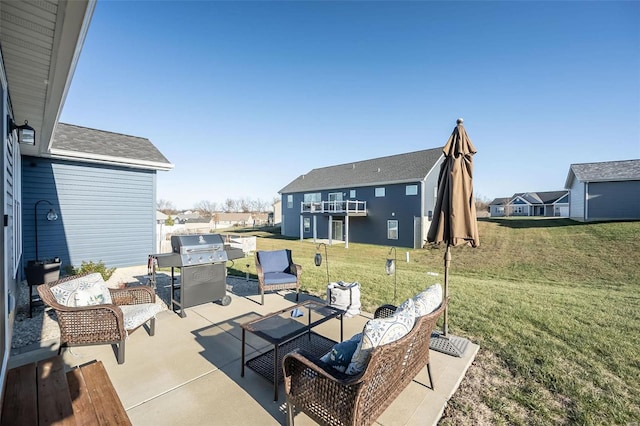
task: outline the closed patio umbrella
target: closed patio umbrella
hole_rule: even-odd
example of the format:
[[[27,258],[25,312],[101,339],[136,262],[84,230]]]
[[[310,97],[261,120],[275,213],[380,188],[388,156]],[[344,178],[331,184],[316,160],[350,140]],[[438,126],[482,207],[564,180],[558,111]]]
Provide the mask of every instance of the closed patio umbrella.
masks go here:
[[[473,165],[472,158],[476,151],[463,126],[463,118],[458,118],[457,124],[443,149],[445,158],[441,166],[438,182],[438,193],[432,221],[427,236],[427,242],[447,244],[444,256],[444,298],[448,298],[449,271],[451,260],[451,247],[466,244],[476,248],[479,244],[475,203],[472,181],[473,175]],[[432,349],[458,356],[462,356],[469,341],[448,335],[448,315],[446,307],[444,312],[443,334],[432,339]]]

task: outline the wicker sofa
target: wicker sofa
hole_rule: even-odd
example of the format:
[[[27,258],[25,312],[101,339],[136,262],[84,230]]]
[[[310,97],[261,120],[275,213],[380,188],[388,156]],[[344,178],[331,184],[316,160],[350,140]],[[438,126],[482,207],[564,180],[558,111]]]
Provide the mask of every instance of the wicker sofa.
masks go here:
[[[416,318],[413,328],[405,336],[394,342],[374,347],[370,354],[368,362],[363,372],[357,375],[341,373],[331,366],[324,363],[319,359],[301,351],[293,352],[285,356],[283,363],[287,399],[288,425],[293,425],[295,409],[303,412],[320,424],[329,425],[371,425],[426,365],[431,388],[434,389],[429,362],[429,350],[431,334],[448,301],[446,299],[437,309],[429,314]]]
[[[155,303],[155,291],[147,286],[134,286],[121,289],[108,288],[99,273],[70,276],[38,286],[37,290],[43,302],[55,311],[60,330],[60,344],[58,354],[64,347],[103,344],[117,345],[117,364],[123,364],[125,360],[125,340],[129,334],[147,322],[149,326],[149,335],[153,336],[155,332],[155,316],[162,308]]]

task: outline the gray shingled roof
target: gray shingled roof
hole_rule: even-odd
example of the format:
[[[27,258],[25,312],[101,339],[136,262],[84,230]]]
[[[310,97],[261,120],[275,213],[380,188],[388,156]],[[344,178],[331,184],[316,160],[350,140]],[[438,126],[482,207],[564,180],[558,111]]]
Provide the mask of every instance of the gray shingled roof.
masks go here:
[[[53,153],[63,151],[71,151],[83,154],[89,158],[100,156],[122,159],[126,162],[133,164],[144,162],[156,163],[164,168],[174,167],[169,161],[148,139],[68,124],[58,123],[56,127],[51,147]]]
[[[586,182],[611,181],[640,180],[640,159],[615,161],[592,163],[571,164],[570,170],[579,181]],[[569,179],[566,181],[569,183]]]
[[[490,205],[504,205],[508,204],[511,199],[512,198],[506,197],[502,197],[498,198],[495,198],[492,202],[491,200]]]
[[[442,147],[378,158],[315,169],[297,178],[279,191],[279,193],[288,193],[352,187],[370,186],[380,184],[386,184],[417,181],[424,179],[438,161],[443,154]]]

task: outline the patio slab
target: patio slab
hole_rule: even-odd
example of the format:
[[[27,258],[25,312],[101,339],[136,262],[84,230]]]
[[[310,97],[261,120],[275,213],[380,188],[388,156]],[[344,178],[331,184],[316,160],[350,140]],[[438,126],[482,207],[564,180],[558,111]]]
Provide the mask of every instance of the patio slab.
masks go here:
[[[223,425],[252,424],[269,425],[286,424],[284,386],[280,385],[280,400],[274,403],[272,383],[245,367],[245,377],[240,377],[241,363],[241,324],[259,316],[295,305],[295,293],[288,291],[265,294],[265,305],[256,303],[260,295],[240,296],[231,293],[232,303],[226,307],[214,302],[185,309],[186,317],[182,318],[169,310],[159,313],[156,320],[156,334],[151,338],[145,329],[140,329],[130,335],[126,343],[125,363],[118,366],[113,348],[107,345],[76,347],[64,350],[64,361],[69,366],[79,365],[96,359],[102,361],[121,400],[134,425],[163,425],[176,424],[187,425],[218,424]],[[471,342],[463,358],[452,357],[438,352],[431,351],[431,368],[436,390],[429,389],[426,367],[377,420],[377,425],[431,425],[437,423],[449,399],[455,391],[478,351],[478,346]],[[10,367],[50,356],[57,350],[57,342],[44,342],[32,351],[12,356],[9,361]],[[356,317],[344,319],[344,339],[360,331],[371,314],[365,313]],[[322,324],[313,330],[334,340],[340,340],[340,325],[337,319]],[[247,332],[247,359],[257,352],[263,352],[271,347],[261,339]],[[296,425],[311,425],[316,423],[303,414],[296,414]],[[301,294],[300,301],[308,299],[309,295]]]

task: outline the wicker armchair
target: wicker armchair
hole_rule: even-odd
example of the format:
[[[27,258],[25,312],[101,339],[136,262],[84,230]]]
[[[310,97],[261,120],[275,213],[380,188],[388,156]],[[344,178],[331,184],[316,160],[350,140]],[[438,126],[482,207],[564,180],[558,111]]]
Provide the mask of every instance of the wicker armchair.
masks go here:
[[[318,359],[301,351],[295,351],[285,356],[283,363],[287,404],[287,425],[294,425],[294,409],[304,412],[319,424],[360,426],[372,424],[426,365],[430,383],[433,390],[429,361],[429,349],[431,334],[437,320],[444,310],[445,301],[439,308],[430,314],[417,318],[414,326],[408,334],[397,341],[379,346],[372,350],[365,370],[358,375],[353,376],[341,373]]]
[[[100,344],[108,344],[117,345],[117,360],[119,365],[125,362],[125,342],[127,335],[146,323],[149,323],[149,335],[153,336],[155,332],[155,314],[161,310],[160,306],[155,303],[155,293],[149,286],[138,286],[121,289],[108,289],[112,300],[111,304],[100,304],[85,306],[68,306],[60,303],[52,291],[54,287],[65,283],[69,286],[92,274],[80,274],[37,286],[37,290],[43,302],[55,311],[60,330],[60,345],[58,353],[65,347]]]
[[[264,305],[264,294],[265,290],[273,290],[296,289],[296,301],[298,301],[300,284],[300,278],[302,270],[302,266],[293,262],[291,254],[291,250],[285,249],[286,250],[266,251],[255,251],[255,264],[258,277],[259,290],[261,295],[261,304]]]

